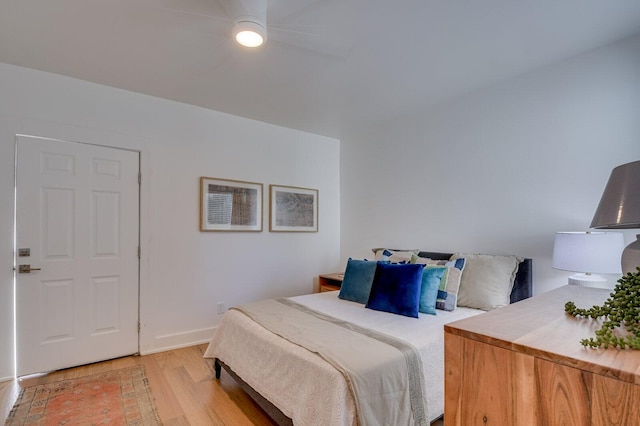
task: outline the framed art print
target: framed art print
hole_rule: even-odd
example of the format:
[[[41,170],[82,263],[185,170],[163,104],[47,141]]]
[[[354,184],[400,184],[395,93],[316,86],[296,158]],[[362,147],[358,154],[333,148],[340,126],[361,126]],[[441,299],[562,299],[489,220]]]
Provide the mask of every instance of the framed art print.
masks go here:
[[[263,193],[263,185],[259,183],[231,180],[207,177],[200,177],[200,231],[262,231]]]
[[[318,189],[313,189],[275,185],[270,185],[270,231],[275,232],[318,232]]]

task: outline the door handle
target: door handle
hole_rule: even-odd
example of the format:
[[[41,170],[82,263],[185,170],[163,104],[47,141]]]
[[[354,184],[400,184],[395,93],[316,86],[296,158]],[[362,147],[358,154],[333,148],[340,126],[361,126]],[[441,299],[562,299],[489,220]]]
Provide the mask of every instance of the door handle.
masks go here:
[[[21,273],[29,273],[32,271],[38,271],[42,269],[40,268],[31,268],[31,265],[29,264],[20,264],[22,265],[18,265],[18,272]]]

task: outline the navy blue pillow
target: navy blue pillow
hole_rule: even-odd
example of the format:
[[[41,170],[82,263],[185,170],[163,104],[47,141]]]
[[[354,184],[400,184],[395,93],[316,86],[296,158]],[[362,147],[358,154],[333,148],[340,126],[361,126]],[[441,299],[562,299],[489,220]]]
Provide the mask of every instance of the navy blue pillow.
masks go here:
[[[377,261],[355,260],[349,259],[346,268],[344,277],[338,297],[342,299],[356,302],[364,304],[367,302],[376,270]]]
[[[421,290],[419,304],[419,312],[427,314],[436,315],[436,303],[439,287],[446,268],[436,267],[438,268],[424,267],[421,284]]]
[[[410,317],[418,318],[423,269],[423,265],[415,264],[389,264],[379,263],[376,268],[374,277],[366,308],[393,313]]]

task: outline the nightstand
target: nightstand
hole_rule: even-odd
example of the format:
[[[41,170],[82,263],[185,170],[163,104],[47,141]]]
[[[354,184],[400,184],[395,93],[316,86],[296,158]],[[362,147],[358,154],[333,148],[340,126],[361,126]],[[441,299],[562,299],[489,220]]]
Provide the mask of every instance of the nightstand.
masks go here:
[[[340,290],[341,285],[344,278],[344,273],[332,273],[330,274],[325,274],[319,275],[318,279],[319,287],[319,292],[323,292],[330,291]]]

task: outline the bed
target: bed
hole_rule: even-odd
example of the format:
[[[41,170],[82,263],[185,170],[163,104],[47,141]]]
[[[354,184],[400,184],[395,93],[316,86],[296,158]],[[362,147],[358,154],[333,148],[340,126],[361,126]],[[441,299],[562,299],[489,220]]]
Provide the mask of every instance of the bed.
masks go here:
[[[205,357],[214,361],[216,378],[220,377],[222,368],[232,376],[269,415],[277,424],[332,425],[347,425],[363,423],[361,415],[361,399],[354,399],[352,379],[319,351],[305,348],[281,336],[280,332],[270,331],[269,326],[255,321],[249,313],[233,308],[225,314],[205,353]],[[420,386],[425,408],[424,419],[409,416],[405,424],[426,424],[441,417],[444,411],[444,363],[443,324],[486,312],[481,309],[460,306],[451,311],[438,310],[437,315],[422,315],[416,318],[365,308],[362,304],[339,298],[336,291],[287,298],[280,301],[296,308],[318,312],[346,323],[410,343],[419,355],[420,368],[422,380]],[[518,265],[509,301],[514,303],[532,295],[532,259],[518,259]],[[448,260],[452,253],[415,251],[420,259]]]

